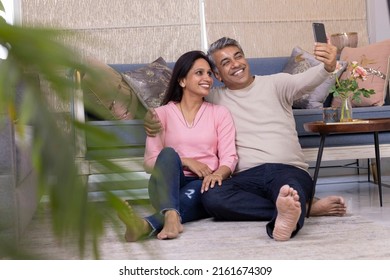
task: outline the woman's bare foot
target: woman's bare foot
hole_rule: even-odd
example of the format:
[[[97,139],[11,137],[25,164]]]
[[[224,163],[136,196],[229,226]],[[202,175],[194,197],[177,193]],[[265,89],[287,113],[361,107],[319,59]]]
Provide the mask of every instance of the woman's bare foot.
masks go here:
[[[342,216],[346,214],[347,207],[343,197],[339,196],[329,196],[324,198],[318,199],[320,198],[314,198],[312,204],[311,210],[310,212],[310,216]]]
[[[301,214],[301,205],[299,201],[299,197],[297,191],[285,184],[280,190],[276,203],[278,214],[275,223],[275,227],[273,231],[273,238],[277,241],[286,241],[290,239],[292,233],[296,228],[297,223]]]
[[[124,202],[125,206],[118,211],[118,216],[126,226],[125,239],[128,242],[134,242],[143,238],[147,236],[152,230],[148,222],[135,214],[131,206],[125,201]]]
[[[157,238],[161,240],[166,239],[172,239],[177,238],[179,234],[183,232],[184,228],[180,221],[180,218],[178,214],[175,210],[169,210],[164,213],[165,217],[164,222],[164,226],[160,233],[157,234]]]

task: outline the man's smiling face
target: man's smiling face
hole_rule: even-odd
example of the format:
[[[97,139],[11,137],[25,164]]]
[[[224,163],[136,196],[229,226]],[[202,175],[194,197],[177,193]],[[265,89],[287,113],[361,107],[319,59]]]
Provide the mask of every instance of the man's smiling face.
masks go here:
[[[244,88],[248,86],[253,82],[253,78],[250,72],[250,69],[247,61],[244,55],[237,46],[228,46],[224,48],[216,51],[212,55],[218,70],[216,74],[217,79],[224,82],[225,85],[230,89],[235,90]]]

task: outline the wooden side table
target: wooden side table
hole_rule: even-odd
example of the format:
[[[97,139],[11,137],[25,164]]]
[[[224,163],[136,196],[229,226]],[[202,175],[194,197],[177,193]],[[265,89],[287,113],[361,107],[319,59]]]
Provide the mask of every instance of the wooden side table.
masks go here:
[[[309,217],[313,199],[315,192],[323,151],[325,143],[326,135],[340,133],[344,134],[357,133],[367,133],[371,132],[374,136],[375,152],[376,165],[378,177],[378,185],[380,204],[382,207],[382,195],[381,174],[380,159],[379,140],[378,136],[379,132],[390,131],[390,118],[383,118],[381,119],[368,119],[354,120],[350,122],[325,123],[322,121],[309,122],[304,124],[304,129],[309,132],[319,133],[321,137],[320,144],[318,151],[314,175],[313,182],[313,191],[312,196],[310,199],[307,213],[307,217]]]

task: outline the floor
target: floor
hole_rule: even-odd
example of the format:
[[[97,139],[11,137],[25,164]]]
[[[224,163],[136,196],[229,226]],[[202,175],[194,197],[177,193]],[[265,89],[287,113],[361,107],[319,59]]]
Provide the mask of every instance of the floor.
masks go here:
[[[390,176],[382,176],[382,190],[383,204],[380,208],[378,185],[368,181],[367,175],[355,175],[353,176],[323,177],[318,179],[316,191],[316,196],[321,197],[319,198],[329,195],[340,195],[344,197],[347,204],[347,213],[352,213],[355,215],[359,215],[380,224],[390,226]]]
[[[318,179],[316,190],[316,196],[320,198],[330,195],[339,195],[344,197],[348,207],[347,212],[356,215],[360,215],[374,221],[390,226],[390,176],[382,176],[382,198],[383,200],[382,207],[380,207],[378,186],[372,182],[372,175],[371,178],[371,182],[368,182],[368,174],[356,175],[357,172],[355,168],[350,168],[351,171],[334,168],[320,169],[320,177]],[[102,197],[102,193],[95,192],[90,194],[90,199],[99,201]],[[126,192],[120,191],[116,192],[116,194],[130,200],[132,198],[125,195]],[[143,198],[147,198],[147,193],[140,194],[137,194],[136,197]],[[344,175],[332,176],[327,176],[326,174],[336,174],[338,172]],[[309,169],[312,174],[314,169]],[[326,175],[321,177],[324,173]]]
[[[390,227],[390,176],[382,176],[382,196],[383,200],[382,207],[380,207],[378,186],[371,181],[369,183],[367,174],[355,175],[356,172],[350,172],[351,175],[327,176],[318,178],[316,190],[316,197],[320,198],[330,195],[336,195],[343,196],[347,204],[347,213],[362,216],[370,220]],[[90,193],[90,199],[98,201],[102,199],[102,193]],[[125,199],[132,199],[129,197],[124,195],[122,191],[115,193]],[[146,198],[145,195],[136,194],[138,198]]]
[[[318,178],[316,190],[316,197],[320,198],[330,195],[336,195],[343,196],[347,204],[347,213],[351,213],[365,217],[370,220],[377,222],[381,224],[390,226],[390,176],[382,176],[382,198],[383,200],[382,207],[380,207],[378,186],[371,181],[369,183],[367,174],[354,175],[352,171],[352,175],[327,176]],[[98,192],[90,193],[90,199],[99,201],[103,198],[102,193]],[[126,196],[123,191],[116,192],[116,194],[123,197],[125,199],[131,199],[131,197]],[[135,195],[141,199],[145,199],[147,196],[143,193]]]
[[[352,216],[360,216],[379,225],[390,228],[390,176],[382,176],[383,207],[380,207],[379,198],[378,186],[372,182],[368,182],[367,175],[355,175],[324,177],[319,177],[316,190],[316,196],[320,198],[330,195],[338,195],[343,196],[347,204],[347,214],[352,214]],[[46,223],[40,219],[35,218],[26,230],[25,235],[29,237],[25,240],[33,240],[26,243],[32,245],[33,249],[37,246],[40,248],[49,248],[51,252],[54,248],[46,244],[54,244],[50,235],[46,231],[42,232],[43,228],[48,228],[50,224],[50,219],[47,219]],[[114,244],[118,244],[116,234]],[[42,228],[42,222],[47,226]],[[57,252],[60,256],[61,249]]]
[[[379,232],[372,232],[361,234],[362,230],[357,231],[366,242],[358,242],[359,246],[364,246],[369,241],[376,244],[376,247],[362,248],[353,245],[344,250],[345,242],[340,245],[340,240],[350,240],[351,230],[347,231],[347,233],[340,237],[340,227],[335,231],[339,233],[336,238],[327,232],[326,238],[334,238],[338,242],[328,243],[324,242],[322,238],[319,239],[319,235],[314,234],[310,240],[298,241],[307,246],[309,243],[310,250],[303,253],[308,255],[297,257],[296,259],[306,259],[310,258],[317,259],[318,255],[313,256],[313,251],[328,257],[320,258],[322,259],[333,260],[340,259],[340,254],[345,253],[350,254],[345,259],[360,259],[363,253],[372,254],[371,250],[378,252],[380,248],[384,248],[383,242],[375,243],[378,239],[380,240],[390,227],[390,176],[382,176],[383,182],[383,207],[380,207],[379,202],[378,188],[376,184],[367,181],[367,175],[347,175],[349,176],[320,177],[318,181],[316,196],[320,198],[329,195],[340,195],[344,197],[348,205],[348,212],[356,216],[361,216],[366,219],[385,227]],[[39,219],[34,219],[26,233],[30,240],[27,244],[30,244],[30,248],[39,248],[40,252],[49,252],[60,259],[78,259],[78,256],[70,256],[62,247],[58,247],[51,237],[46,231],[42,232]],[[128,243],[120,242],[117,235],[113,235],[104,242],[111,255],[105,259],[111,259],[126,260],[126,265],[128,265],[129,256],[134,254],[132,247],[128,248]],[[372,270],[367,271],[366,266],[361,266],[360,271],[357,263],[342,263],[343,267],[350,265],[347,270],[350,277],[351,269],[355,276],[359,276],[370,273],[367,277],[372,277]],[[286,246],[281,246],[277,247],[277,253],[291,257],[291,252],[301,252],[297,248],[297,243],[291,242]],[[388,269],[388,263],[376,262],[376,267],[374,273],[379,272],[375,275],[383,275]],[[272,268],[276,271],[284,271],[289,262],[276,263],[272,262]],[[329,272],[338,271],[336,275],[340,276],[339,264],[337,262],[335,269],[337,270],[329,269],[324,272]],[[313,263],[312,272],[315,269],[321,269],[322,263]],[[131,263],[141,266],[144,265],[144,261],[136,261],[132,260]],[[196,246],[205,246],[206,242],[196,240]],[[177,242],[163,242],[164,246],[174,246]],[[387,259],[388,254],[381,252],[379,259]],[[300,263],[294,262],[290,269],[295,270]],[[219,239],[221,234],[219,226],[211,230],[217,230]],[[210,262],[218,265],[226,265],[226,261],[223,262]],[[207,261],[196,264],[206,266],[211,263]],[[259,235],[259,229],[255,227],[251,227],[255,229],[255,236]],[[249,264],[255,266],[258,262],[245,262],[245,265]],[[221,240],[227,239],[232,240],[230,235],[222,238]],[[167,263],[159,262],[159,265],[171,265],[171,263]],[[302,263],[302,269],[306,269],[308,264]],[[327,262],[327,267],[331,267],[332,263]],[[317,218],[312,218],[311,222],[315,222]],[[271,244],[268,248],[279,245]],[[365,222],[359,225],[361,229]],[[18,267],[12,267],[14,272]],[[235,232],[239,231],[242,228],[237,228]],[[194,234],[195,238],[201,236]],[[376,257],[371,257],[368,259],[376,259]],[[114,262],[117,267],[119,262]],[[116,269],[111,268],[111,271],[116,271]],[[105,264],[99,262],[99,266]],[[244,249],[246,247],[239,243]],[[146,248],[140,247],[143,251]],[[178,258],[176,255],[172,259]],[[34,266],[31,270],[36,270]],[[246,228],[245,233],[249,232]],[[269,249],[264,252],[272,251]],[[176,267],[177,262],[173,263]],[[371,261],[370,266],[374,265]],[[347,223],[343,226],[349,226]],[[89,274],[92,271],[87,270]],[[100,275],[96,275],[99,279]],[[194,232],[197,232],[194,227]]]

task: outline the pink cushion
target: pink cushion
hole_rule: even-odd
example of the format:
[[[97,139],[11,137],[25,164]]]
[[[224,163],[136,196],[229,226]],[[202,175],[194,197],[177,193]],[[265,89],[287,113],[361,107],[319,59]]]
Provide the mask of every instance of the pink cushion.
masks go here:
[[[339,58],[347,62],[356,61],[362,66],[367,69],[367,68],[377,70],[386,75],[386,79],[377,75],[369,75],[365,81],[358,80],[359,88],[373,89],[376,93],[368,98],[361,96],[361,103],[353,101],[353,107],[380,106],[384,104],[387,86],[387,82],[389,74],[389,70],[390,44],[390,39],[357,48],[344,47]],[[334,98],[331,105],[336,107],[340,104],[340,100],[338,98]],[[349,76],[348,70],[341,75],[341,79],[344,79]]]

